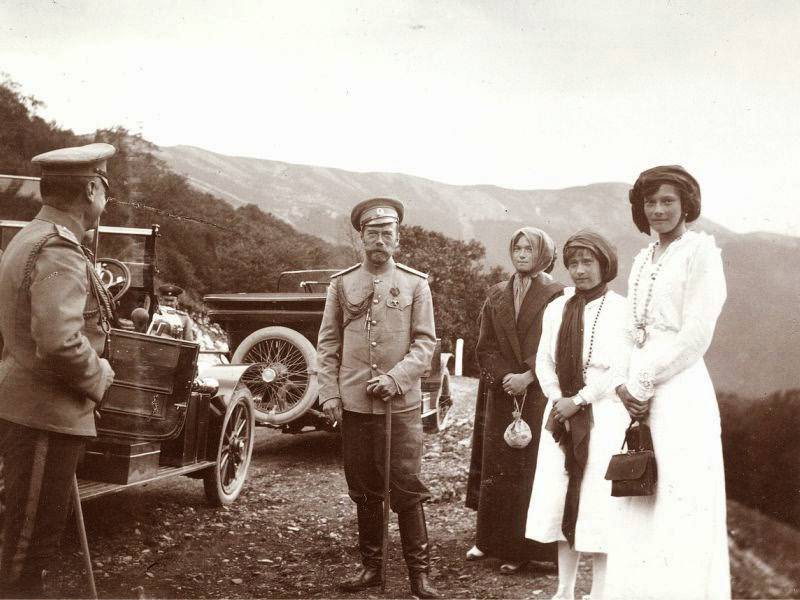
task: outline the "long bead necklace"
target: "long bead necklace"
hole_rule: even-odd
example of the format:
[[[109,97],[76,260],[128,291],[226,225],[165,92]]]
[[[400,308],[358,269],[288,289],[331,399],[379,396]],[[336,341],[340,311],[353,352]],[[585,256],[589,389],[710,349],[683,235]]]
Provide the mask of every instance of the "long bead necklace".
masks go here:
[[[644,303],[642,311],[640,316],[638,316],[638,293],[640,282],[645,266],[652,263],[657,248],[661,242],[655,242],[652,247],[648,257],[641,263],[634,286],[633,293],[633,298],[634,336],[635,343],[638,348],[642,348],[647,340],[647,317],[652,299],[655,282],[665,261],[664,260],[668,252],[675,242],[681,239],[682,233],[669,246],[662,254],[656,264],[655,268],[650,275],[650,283]]]
[[[602,297],[601,302],[596,315],[591,329],[589,346],[587,354],[587,357],[582,370],[584,382],[586,381],[587,371],[592,357],[595,335],[596,328],[598,320],[603,308],[607,293],[604,293]]]

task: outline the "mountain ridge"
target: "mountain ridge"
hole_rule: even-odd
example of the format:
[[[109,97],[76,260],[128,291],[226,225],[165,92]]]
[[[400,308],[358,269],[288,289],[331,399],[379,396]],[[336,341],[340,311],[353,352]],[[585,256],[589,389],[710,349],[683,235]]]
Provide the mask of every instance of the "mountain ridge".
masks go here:
[[[617,247],[620,259],[619,276],[610,287],[625,295],[628,275],[635,254],[650,240],[633,227],[628,199],[629,183],[603,182],[550,190],[514,190],[489,184],[457,185],[400,173],[359,172],[246,157],[229,157],[191,146],[160,147],[156,155],[193,184],[234,204],[252,203],[306,232],[332,243],[347,245],[353,239],[348,214],[356,200],[374,196],[391,196],[402,199],[406,207],[406,224],[420,226],[460,240],[476,239],[485,245],[487,266],[500,265],[508,269],[507,241],[512,232],[523,225],[535,225],[549,232],[560,248],[571,233],[589,227],[608,237]],[[800,362],[800,325],[791,298],[800,298],[800,283],[790,267],[800,249],[800,238],[767,232],[736,233],[702,216],[692,227],[713,234],[722,251],[729,291],[727,303],[717,325],[714,343],[705,357],[718,390],[763,396],[780,389],[800,388],[794,365]],[[553,273],[560,281],[569,281],[561,262]]]

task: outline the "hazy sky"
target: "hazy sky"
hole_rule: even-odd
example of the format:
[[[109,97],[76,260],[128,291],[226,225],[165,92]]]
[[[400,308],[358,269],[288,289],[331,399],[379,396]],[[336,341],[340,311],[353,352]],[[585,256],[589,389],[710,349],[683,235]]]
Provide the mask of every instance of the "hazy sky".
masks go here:
[[[189,144],[222,153],[364,171],[402,172],[456,184],[486,183],[521,189],[557,188],[603,181],[633,181],[641,170],[657,164],[684,164],[701,182],[705,215],[738,231],[766,229],[800,236],[800,118],[800,3],[793,1],[581,1],[387,1],[92,0],[0,1],[0,69],[47,105],[39,114],[79,133],[120,124],[161,145]]]

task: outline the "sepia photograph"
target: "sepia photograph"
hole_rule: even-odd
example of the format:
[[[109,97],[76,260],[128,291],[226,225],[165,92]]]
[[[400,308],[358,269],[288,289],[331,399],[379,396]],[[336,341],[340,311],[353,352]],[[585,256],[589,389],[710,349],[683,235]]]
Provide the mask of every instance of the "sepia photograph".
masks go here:
[[[799,4],[790,1],[674,0],[588,2],[544,0],[169,0],[5,0],[0,3],[0,598],[467,598],[583,600],[800,599],[800,231]]]

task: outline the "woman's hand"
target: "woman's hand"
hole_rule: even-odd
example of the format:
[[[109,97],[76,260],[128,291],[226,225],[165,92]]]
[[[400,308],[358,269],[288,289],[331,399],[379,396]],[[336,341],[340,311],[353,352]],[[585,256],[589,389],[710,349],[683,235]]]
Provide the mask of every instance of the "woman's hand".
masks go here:
[[[556,414],[556,419],[562,422],[566,421],[577,413],[580,409],[580,407],[576,405],[572,397],[568,397],[566,398],[560,398],[553,403],[553,409]]]
[[[535,380],[530,370],[525,372],[517,374],[511,373],[505,375],[502,382],[502,387],[507,394],[514,396],[520,396],[524,395],[528,386]]]
[[[649,401],[641,401],[637,399],[629,393],[626,385],[622,384],[616,388],[616,392],[630,415],[632,419],[640,420],[648,414],[650,407]]]

